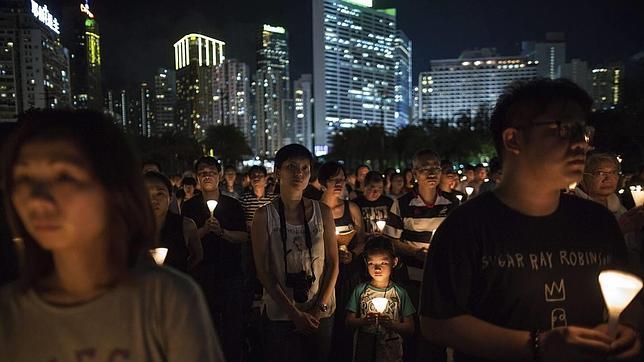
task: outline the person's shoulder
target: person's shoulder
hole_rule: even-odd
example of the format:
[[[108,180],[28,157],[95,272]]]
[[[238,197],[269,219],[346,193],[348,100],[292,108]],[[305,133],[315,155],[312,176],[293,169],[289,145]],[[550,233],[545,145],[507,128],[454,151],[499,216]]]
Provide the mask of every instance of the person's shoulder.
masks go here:
[[[16,281],[3,285],[0,289],[0,306],[2,306],[13,301],[23,295],[24,295],[24,291],[22,290],[20,285],[18,281]]]
[[[236,198],[226,194],[220,193],[219,200],[220,203],[224,205],[228,204],[229,205],[233,207],[237,207],[237,206],[241,208],[241,201]]]
[[[391,207],[392,203],[393,205],[394,200],[392,197],[383,194],[380,198],[381,199],[380,201],[390,207]]]
[[[149,265],[137,265],[134,269],[133,273],[138,283],[147,291],[155,294],[161,292],[162,295],[171,294],[180,297],[186,297],[201,293],[198,285],[188,276],[170,267],[166,266]]]
[[[368,282],[363,282],[359,284],[354,288],[353,292],[358,294],[362,294],[366,289],[370,287],[370,283]]]
[[[182,204],[182,209],[192,209],[198,207],[202,202],[203,204],[203,194],[199,193],[200,194],[195,194],[193,197],[188,200],[184,201],[183,206]]]
[[[562,194],[560,200],[560,209],[567,215],[575,215],[582,216],[588,220],[594,218],[610,218],[614,219],[614,217],[610,210],[597,202],[574,195],[568,194]]]

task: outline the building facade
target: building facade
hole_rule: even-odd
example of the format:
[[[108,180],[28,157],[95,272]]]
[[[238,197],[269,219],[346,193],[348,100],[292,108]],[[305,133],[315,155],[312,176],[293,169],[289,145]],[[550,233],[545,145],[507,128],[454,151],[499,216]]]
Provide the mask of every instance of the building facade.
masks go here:
[[[578,85],[591,95],[592,93],[592,80],[591,71],[588,66],[588,63],[579,59],[571,59],[571,61],[565,64],[560,67],[560,74],[561,78],[565,78],[572,81]]]
[[[175,110],[176,98],[176,93],[175,89],[176,77],[174,70],[163,68],[159,68],[154,77],[154,100],[153,105],[155,121],[152,127],[152,136],[159,136],[165,133],[175,132],[177,125]]]
[[[294,124],[294,143],[300,144],[313,151],[313,103],[312,91],[313,83],[311,74],[303,74],[299,79],[294,82],[294,109],[295,113]]]
[[[233,125],[237,127],[244,135],[246,141],[250,146],[250,121],[249,112],[251,107],[250,98],[250,71],[248,65],[235,59],[227,59],[221,64],[215,67],[214,81],[213,116],[216,124]]]
[[[498,97],[509,83],[516,80],[534,78],[538,72],[538,62],[519,56],[496,56],[495,49],[481,49],[483,50],[463,52],[458,59],[431,60],[431,72],[420,73],[419,81],[421,118],[431,120],[436,123],[446,123],[451,126],[461,126],[464,120],[474,120],[479,116],[492,110]]]
[[[35,1],[13,0],[4,0],[0,5],[0,63],[0,121],[15,121],[18,115],[30,109],[42,109],[68,107],[71,105],[69,69],[69,51],[61,44],[60,33],[61,25],[56,17],[50,11],[47,4]]]
[[[591,70],[592,80],[592,90],[591,94],[594,102],[593,107],[594,110],[606,110],[613,109],[621,103],[621,94],[623,75],[622,67],[619,65],[611,65],[611,66],[596,68]]]
[[[382,125],[387,132],[394,132],[396,128],[395,107],[396,87],[396,9],[374,9],[370,0],[313,0],[314,95],[315,99],[315,138],[314,151],[318,156],[328,153],[330,139],[336,132],[359,125]]]
[[[394,115],[395,121],[397,127],[402,127],[410,123],[413,114],[412,107],[412,42],[403,31],[399,30],[397,32],[395,54],[395,75],[396,79],[395,84],[395,111]]]
[[[201,34],[188,34],[174,44],[177,101],[176,105],[178,126],[187,134],[199,139],[205,136],[205,131],[208,126],[214,125],[213,106],[213,77],[214,67],[222,63],[224,58],[225,43]]]
[[[551,32],[546,34],[544,41],[526,41],[522,42],[522,55],[533,61],[537,61],[538,76],[553,79],[559,78],[562,76],[560,72],[561,68],[566,62],[566,51],[565,34],[556,32]]]

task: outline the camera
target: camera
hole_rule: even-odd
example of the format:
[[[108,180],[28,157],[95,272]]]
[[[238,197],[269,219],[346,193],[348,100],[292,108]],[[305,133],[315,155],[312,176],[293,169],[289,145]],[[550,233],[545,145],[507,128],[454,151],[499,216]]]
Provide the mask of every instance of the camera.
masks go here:
[[[305,303],[308,299],[308,294],[309,290],[315,281],[316,280],[314,276],[308,275],[305,271],[301,271],[297,273],[286,273],[286,287],[293,288],[293,297],[295,302],[300,303]]]

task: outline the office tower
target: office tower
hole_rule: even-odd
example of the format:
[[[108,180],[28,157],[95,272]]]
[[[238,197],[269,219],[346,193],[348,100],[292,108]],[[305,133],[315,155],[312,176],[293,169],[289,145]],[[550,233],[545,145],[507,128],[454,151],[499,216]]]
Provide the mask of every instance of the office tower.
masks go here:
[[[294,108],[295,112],[294,127],[294,138],[293,142],[303,145],[309,150],[313,150],[313,118],[312,120],[313,110],[312,83],[312,74],[302,74],[300,78],[294,82]]]
[[[621,96],[622,80],[623,76],[622,71],[622,66],[618,64],[614,64],[609,66],[592,69],[592,95],[594,103],[593,108],[595,110],[603,110],[614,109],[617,105],[621,103]]]
[[[101,57],[100,36],[98,24],[94,12],[90,9],[89,2],[86,0],[82,3],[64,8],[64,18],[65,30],[63,34],[63,45],[70,51],[70,76],[72,103],[73,107],[79,109],[90,109],[99,111],[103,109],[103,98],[101,80]]]
[[[538,76],[552,79],[561,78],[560,67],[566,63],[566,48],[565,37],[563,33],[550,32],[546,34],[545,41],[522,41],[522,56],[526,56],[528,60],[537,61]]]
[[[412,116],[411,118],[413,123],[417,123],[420,119],[420,103],[419,88],[420,87],[416,86],[412,88]]]
[[[317,156],[328,153],[328,142],[336,132],[359,125],[382,125],[387,132],[394,132],[396,128],[395,110],[396,82],[396,9],[375,9],[370,0],[313,0],[314,97],[316,105],[315,110],[315,138],[314,151]]]
[[[560,69],[560,74],[561,78],[565,78],[571,80],[582,88],[591,95],[592,93],[592,79],[591,72],[586,61],[583,61],[579,59],[573,59],[568,63],[563,64]]]
[[[138,115],[139,113],[140,134],[145,137],[152,137],[153,133],[153,128],[156,123],[155,121],[154,108],[154,101],[153,92],[151,88],[148,83],[143,82],[140,87],[140,97],[138,101],[137,107]]]
[[[17,115],[33,108],[41,109],[67,107],[71,105],[69,74],[69,52],[62,46],[60,38],[60,24],[56,16],[51,13],[46,3],[36,1],[4,0],[0,4],[0,74],[0,121],[16,121]]]
[[[175,119],[175,111],[176,97],[175,88],[176,78],[174,70],[163,68],[159,68],[154,77],[154,100],[153,105],[155,121],[152,126],[152,136],[159,136],[165,133],[171,133],[176,131],[177,123]]]
[[[283,122],[285,117],[282,111],[282,100],[289,99],[290,91],[288,36],[286,28],[264,24],[261,33],[257,55],[258,62],[256,76],[255,102],[256,126],[256,144],[258,156],[271,158],[283,146],[284,128]]]
[[[227,59],[221,64],[215,67],[214,82],[214,119],[216,124],[233,125],[243,133],[247,143],[250,144],[250,133],[249,112],[251,108],[250,97],[250,71],[248,65],[235,59]]]
[[[395,58],[395,114],[394,112],[395,123],[398,128],[407,125],[411,121],[412,113],[412,42],[403,31],[398,30],[395,45],[396,45],[394,54]]]
[[[497,56],[494,49],[483,49],[463,52],[458,59],[431,60],[431,71],[421,73],[419,78],[421,118],[430,119],[436,123],[446,123],[451,126],[458,126],[463,119],[475,119],[478,113],[491,111],[504,87],[513,81],[521,79],[530,79],[536,77],[538,63],[521,56]]]
[[[214,125],[213,108],[213,73],[214,67],[223,62],[225,43],[221,41],[199,34],[188,34],[174,44],[175,66],[176,73],[177,119],[179,125],[186,133],[199,139],[205,137],[205,130],[209,125]]]

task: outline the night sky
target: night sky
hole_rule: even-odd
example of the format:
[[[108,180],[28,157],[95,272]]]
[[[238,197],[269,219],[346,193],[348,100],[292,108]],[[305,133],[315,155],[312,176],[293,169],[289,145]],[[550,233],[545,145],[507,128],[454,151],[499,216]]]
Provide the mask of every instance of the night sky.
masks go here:
[[[499,0],[382,0],[375,3],[398,8],[398,25],[413,41],[413,64],[414,80],[420,71],[427,70],[431,59],[456,58],[462,50],[484,47],[496,47],[501,55],[519,54],[521,40],[539,40],[549,31],[566,32],[567,57],[588,60],[592,65],[607,61],[625,59],[644,49],[644,7],[641,0],[551,0],[533,1]],[[311,14],[311,0],[220,1],[216,0],[90,0],[90,5],[100,25],[102,46],[104,86],[108,89],[127,88],[152,79],[155,69],[162,66],[173,67],[173,43],[186,33],[201,32],[227,43],[227,57],[240,59],[254,68],[258,29],[262,23],[285,26],[289,32],[291,75],[295,80],[301,73],[312,73]]]

